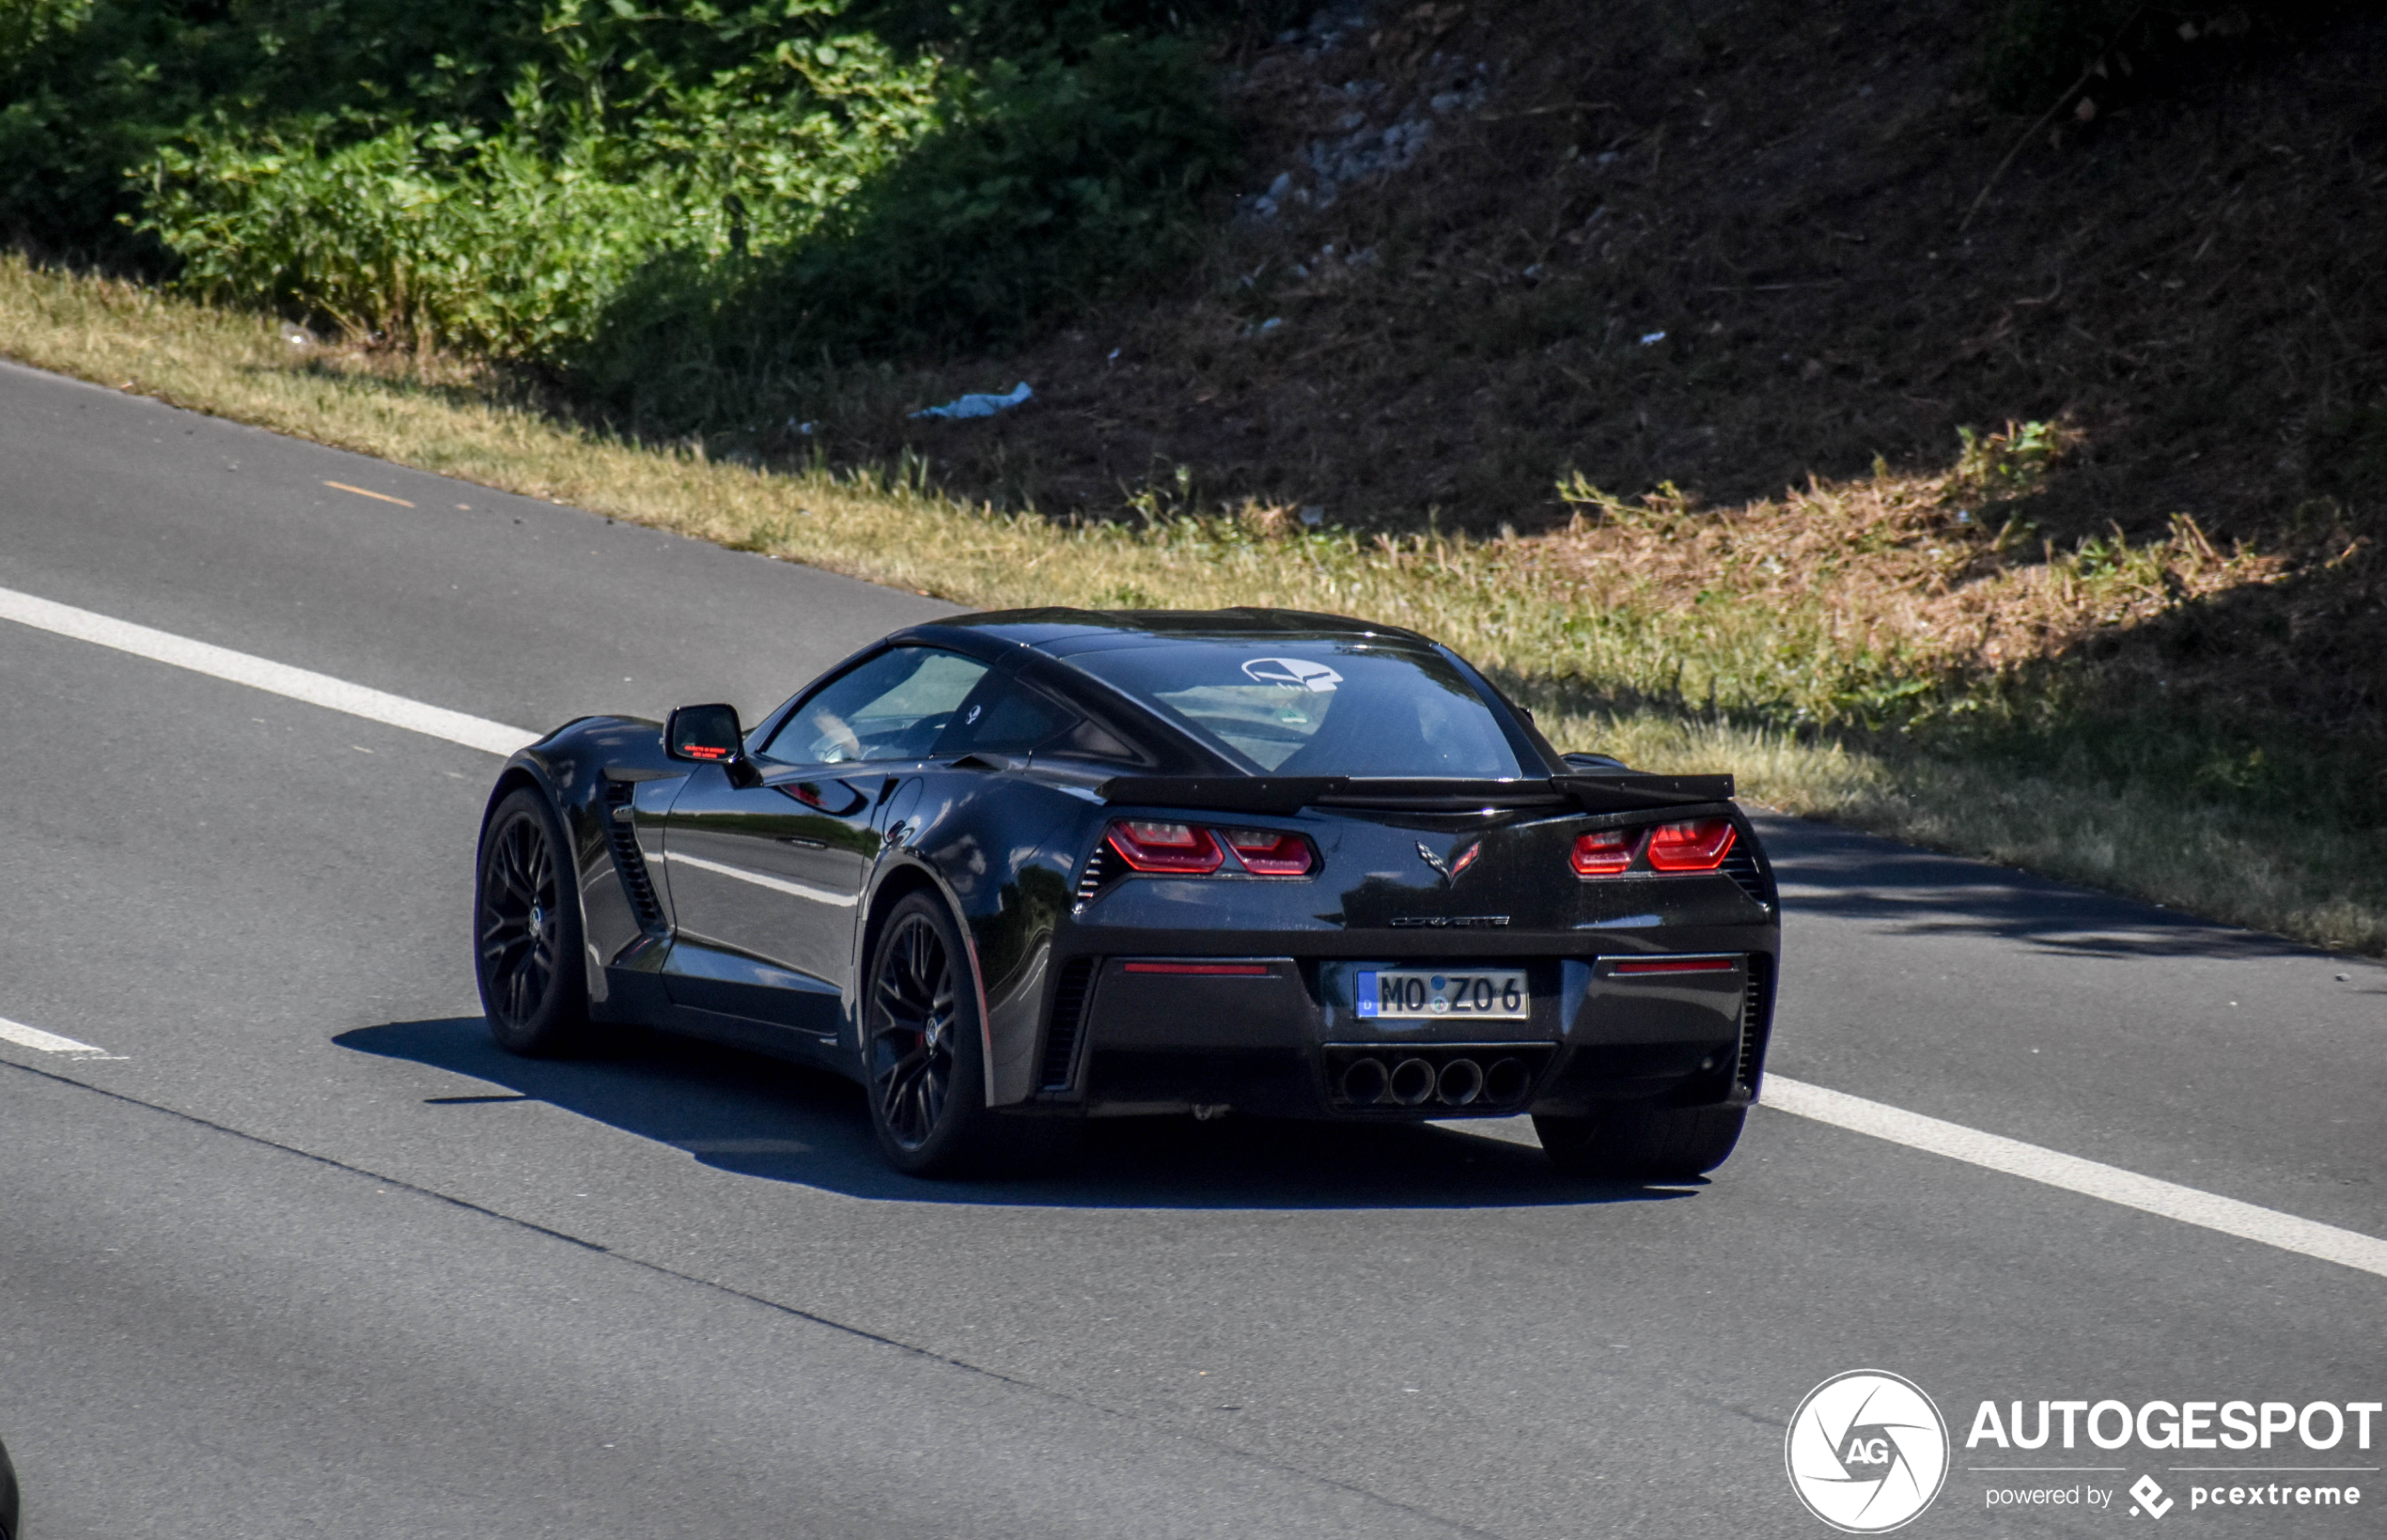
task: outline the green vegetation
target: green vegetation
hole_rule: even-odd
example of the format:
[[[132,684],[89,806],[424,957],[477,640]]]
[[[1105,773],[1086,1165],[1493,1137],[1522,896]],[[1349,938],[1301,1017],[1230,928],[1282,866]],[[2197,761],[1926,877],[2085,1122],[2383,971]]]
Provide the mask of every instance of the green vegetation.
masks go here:
[[[1182,255],[1194,203],[1232,153],[1202,41],[1176,17],[1222,22],[1237,8],[1150,8],[1127,0],[975,0],[948,8],[848,0],[466,3],[462,0],[12,0],[0,39],[0,225],[58,249],[174,274],[188,290],[419,347],[447,346],[553,368],[589,405],[647,431],[681,431],[770,375],[861,353],[1003,339]]]

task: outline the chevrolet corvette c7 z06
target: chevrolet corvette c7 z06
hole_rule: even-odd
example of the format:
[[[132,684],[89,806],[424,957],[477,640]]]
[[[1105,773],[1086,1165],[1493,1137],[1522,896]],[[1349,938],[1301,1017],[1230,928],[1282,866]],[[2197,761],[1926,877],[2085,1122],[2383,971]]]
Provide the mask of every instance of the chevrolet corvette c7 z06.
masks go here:
[[[1621,1177],[1688,1178],[1730,1153],[1763,1071],[1780,938],[1771,868],[1725,776],[1646,776],[1600,755],[1559,754],[1490,682],[1452,651],[1407,630],[1336,616],[1263,610],[1094,613],[1049,608],[959,616],[898,630],[844,661],[749,728],[725,705],[682,707],[664,723],[611,715],[575,720],[511,757],[491,792],[480,841],[475,920],[478,984],[496,1040],[525,1054],[571,1051],[607,1023],[640,1023],[807,1062],[859,1081],[885,1159],[914,1174],[970,1171],[1092,1116],[1219,1111],[1359,1122],[1532,1115],[1545,1149],[1566,1170]]]

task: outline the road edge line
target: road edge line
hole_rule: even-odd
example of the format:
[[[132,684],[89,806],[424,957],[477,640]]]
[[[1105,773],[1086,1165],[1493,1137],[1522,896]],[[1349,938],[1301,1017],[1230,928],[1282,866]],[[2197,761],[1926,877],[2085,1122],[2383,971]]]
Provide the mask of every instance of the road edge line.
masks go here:
[[[87,642],[273,693],[505,757],[544,736],[248,654],[200,642],[0,586],[0,617],[38,630]]]
[[[1986,1132],[1770,1073],[1764,1082],[1760,1103],[1788,1113],[2100,1200],[2387,1278],[2387,1240]]]

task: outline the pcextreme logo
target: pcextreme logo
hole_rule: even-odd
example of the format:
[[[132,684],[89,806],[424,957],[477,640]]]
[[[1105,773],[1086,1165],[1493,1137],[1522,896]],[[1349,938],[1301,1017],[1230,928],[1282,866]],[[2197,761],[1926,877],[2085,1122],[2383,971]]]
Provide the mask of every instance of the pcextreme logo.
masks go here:
[[[1810,1392],[1793,1414],[1786,1439],[1786,1465],[1792,1488],[1816,1517],[1844,1532],[1870,1534],[1898,1529],[1924,1512],[1939,1494],[1949,1470],[1950,1445],[1945,1424],[1928,1395],[1904,1377],[1878,1370],[1856,1370],[1830,1378]]]

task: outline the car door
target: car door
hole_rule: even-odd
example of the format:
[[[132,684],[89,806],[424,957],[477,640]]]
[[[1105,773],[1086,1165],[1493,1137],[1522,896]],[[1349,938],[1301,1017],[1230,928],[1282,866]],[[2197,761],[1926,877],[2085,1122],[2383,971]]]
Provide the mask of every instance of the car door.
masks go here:
[[[826,1036],[835,1031],[851,964],[859,905],[881,848],[882,794],[928,756],[987,671],[985,664],[943,648],[896,647],[864,660],[812,692],[752,759],[750,775],[710,764],[693,772],[666,816],[663,838],[678,938],[667,972],[675,1000],[769,1020],[782,1019]]]

